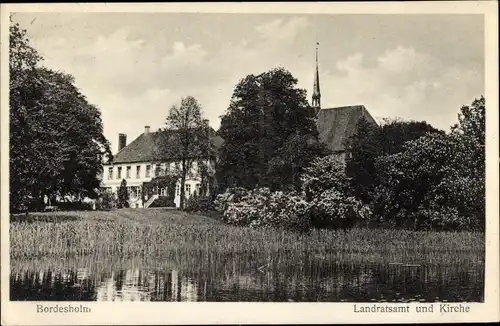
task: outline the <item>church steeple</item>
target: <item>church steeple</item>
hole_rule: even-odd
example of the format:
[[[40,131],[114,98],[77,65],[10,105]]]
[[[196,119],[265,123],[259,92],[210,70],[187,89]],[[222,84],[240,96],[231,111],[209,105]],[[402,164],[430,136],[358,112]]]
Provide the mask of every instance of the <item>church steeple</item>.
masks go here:
[[[315,116],[316,116],[321,108],[321,97],[319,79],[318,57],[318,50],[319,42],[317,42],[316,45],[316,70],[314,80],[313,92],[312,97],[312,108],[313,106]]]

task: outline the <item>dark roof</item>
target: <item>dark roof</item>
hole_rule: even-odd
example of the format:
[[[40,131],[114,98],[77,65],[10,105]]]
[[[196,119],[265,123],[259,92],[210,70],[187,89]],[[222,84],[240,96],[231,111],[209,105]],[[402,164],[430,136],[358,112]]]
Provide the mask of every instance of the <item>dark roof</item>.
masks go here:
[[[160,132],[150,132],[142,134],[125,147],[115,155],[111,163],[123,163],[144,162],[148,162],[158,160],[158,153],[157,148],[160,138]],[[210,138],[213,149],[217,150],[221,146],[223,142],[222,138],[216,135],[213,131]],[[176,159],[173,157],[166,157],[161,159],[166,161]]]
[[[319,140],[327,145],[329,149],[335,152],[340,152],[345,151],[346,142],[355,132],[358,121],[364,116],[367,121],[376,124],[376,122],[363,105],[358,105],[354,106],[350,106],[331,108],[325,108],[320,110],[317,115],[317,126],[319,134]]]

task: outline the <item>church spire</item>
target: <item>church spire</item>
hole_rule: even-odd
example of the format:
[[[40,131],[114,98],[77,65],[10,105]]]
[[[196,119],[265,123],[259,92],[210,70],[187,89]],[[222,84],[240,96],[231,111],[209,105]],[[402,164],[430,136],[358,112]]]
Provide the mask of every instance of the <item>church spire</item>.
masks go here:
[[[319,79],[318,57],[318,50],[319,42],[317,42],[316,45],[316,70],[314,80],[313,92],[312,97],[312,108],[313,106],[315,116],[316,116],[321,108],[321,97]]]

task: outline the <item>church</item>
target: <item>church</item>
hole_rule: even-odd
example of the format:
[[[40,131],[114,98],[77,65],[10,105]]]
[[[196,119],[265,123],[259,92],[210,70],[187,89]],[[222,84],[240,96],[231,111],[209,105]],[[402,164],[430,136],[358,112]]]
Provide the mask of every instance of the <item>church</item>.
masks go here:
[[[348,140],[355,132],[358,121],[363,118],[370,123],[376,125],[376,122],[364,105],[359,105],[325,108],[321,108],[321,97],[318,58],[318,49],[316,46],[316,68],[314,78],[312,98],[312,104],[320,141],[327,145],[332,152],[341,156],[344,161],[347,153],[346,145]]]
[[[161,161],[169,163],[157,163],[158,159],[155,156],[155,143],[161,132],[151,132],[149,126],[145,126],[144,132],[129,144],[127,144],[126,134],[119,134],[119,144],[118,151],[114,156],[113,160],[103,166],[102,189],[116,193],[123,179],[127,180],[127,188],[129,196],[129,206],[135,208],[148,208],[161,198],[169,196],[174,198],[175,207],[180,207],[180,181],[178,181],[174,189],[160,188],[156,187],[149,197],[143,193],[144,186],[164,171],[175,168],[176,163],[175,158],[165,158]],[[316,66],[314,78],[312,97],[312,106],[319,134],[319,140],[327,145],[332,152],[339,155],[344,161],[347,153],[346,142],[354,133],[358,122],[362,117],[371,123],[377,124],[364,105],[359,105],[325,108],[321,108],[321,97],[318,58],[318,50],[316,46]],[[201,176],[196,172],[198,167],[194,166],[185,183],[185,196],[188,198],[199,191],[201,186]],[[212,152],[216,153],[223,143],[223,139],[217,135],[213,129],[209,128],[209,140]],[[205,162],[211,175],[215,174],[216,157],[206,157]],[[209,121],[205,120],[206,125]]]

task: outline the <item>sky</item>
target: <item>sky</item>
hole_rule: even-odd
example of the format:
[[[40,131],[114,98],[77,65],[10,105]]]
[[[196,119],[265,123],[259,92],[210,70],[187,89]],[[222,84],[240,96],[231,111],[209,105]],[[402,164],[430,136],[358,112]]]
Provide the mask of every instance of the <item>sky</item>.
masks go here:
[[[153,131],[163,127],[170,108],[180,103],[181,98],[190,95],[198,99],[211,126],[218,129],[221,117],[227,108],[235,85],[248,74],[258,74],[277,67],[284,67],[298,79],[298,87],[306,89],[310,102],[315,66],[315,46],[319,42],[319,66],[323,108],[351,105],[364,105],[377,121],[385,118],[426,121],[436,127],[446,130],[456,122],[459,109],[484,94],[484,19],[482,15],[449,14],[418,15],[348,14],[221,14],[199,13],[26,13],[15,13],[13,20],[26,29],[32,44],[45,59],[42,65],[74,75],[77,86],[90,102],[101,109],[105,135],[116,153],[119,133],[126,133],[128,143],[144,132],[144,126],[149,125]]]

